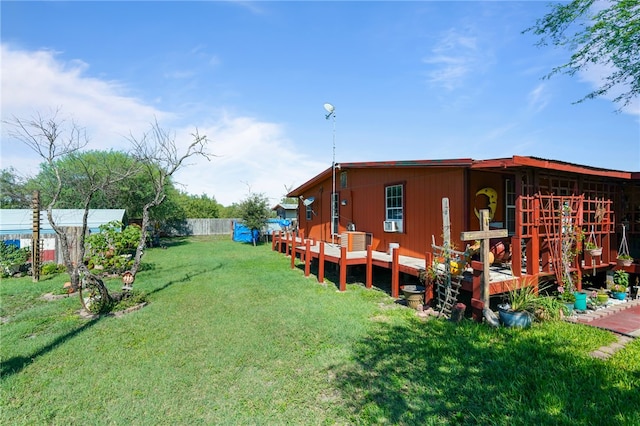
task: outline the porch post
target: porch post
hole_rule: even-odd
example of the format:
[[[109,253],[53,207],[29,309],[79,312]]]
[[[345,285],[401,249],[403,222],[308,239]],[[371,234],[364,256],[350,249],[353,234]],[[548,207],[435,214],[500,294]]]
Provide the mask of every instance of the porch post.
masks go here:
[[[429,305],[433,298],[434,283],[429,283],[428,280],[429,279],[428,274],[429,269],[433,266],[433,252],[425,252],[425,297],[424,304]]]
[[[347,247],[343,246],[340,248],[339,273],[339,287],[340,291],[346,291],[346,287],[347,253]]]
[[[391,270],[392,274],[392,279],[391,298],[399,298],[399,247],[392,250],[392,266]]]
[[[538,197],[534,197],[533,202],[533,225],[531,229],[531,237],[526,247],[527,269],[527,275],[533,275],[538,276],[540,273],[539,265],[540,261],[540,247],[539,232],[538,228],[540,223],[540,201]]]
[[[513,274],[514,276],[521,277],[522,275],[522,257],[521,244],[522,238],[513,236],[511,239],[511,258]]]
[[[372,286],[372,246],[368,244],[367,249],[366,270],[366,283],[365,281],[366,288],[371,288]]]
[[[472,283],[472,296],[471,300],[472,314],[473,319],[478,322],[482,322],[483,318],[483,310],[485,305],[482,299],[482,278],[484,266],[482,262],[476,261],[472,261],[471,264],[473,272]]]
[[[317,278],[319,283],[324,283],[325,255],[324,250],[325,246],[325,242],[320,240],[319,245],[319,255],[318,274],[318,278]]]
[[[311,249],[310,240],[306,239],[308,240],[305,240],[305,277],[308,277],[310,274],[310,266],[312,257],[311,254]]]

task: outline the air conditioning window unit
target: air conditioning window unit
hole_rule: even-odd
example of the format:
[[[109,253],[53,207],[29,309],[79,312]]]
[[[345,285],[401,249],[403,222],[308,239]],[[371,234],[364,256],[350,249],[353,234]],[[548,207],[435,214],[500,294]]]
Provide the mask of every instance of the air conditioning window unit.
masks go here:
[[[383,222],[383,226],[384,232],[398,232],[398,223],[395,221],[389,220],[387,220]]]

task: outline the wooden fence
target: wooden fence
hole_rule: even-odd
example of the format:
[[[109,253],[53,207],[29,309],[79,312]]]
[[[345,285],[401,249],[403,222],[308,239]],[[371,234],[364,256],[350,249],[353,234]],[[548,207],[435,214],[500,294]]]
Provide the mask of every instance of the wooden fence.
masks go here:
[[[205,235],[227,235],[231,236],[233,232],[233,221],[238,221],[241,219],[227,218],[222,219],[218,218],[213,219],[186,219],[186,223],[184,228],[184,232],[179,233],[183,235],[196,235],[200,236]]]

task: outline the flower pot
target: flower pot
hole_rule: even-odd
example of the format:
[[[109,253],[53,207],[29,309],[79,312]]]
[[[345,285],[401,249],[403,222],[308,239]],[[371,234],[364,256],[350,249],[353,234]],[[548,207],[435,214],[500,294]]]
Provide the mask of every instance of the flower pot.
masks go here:
[[[626,292],[612,292],[612,297],[619,300],[625,300],[626,296]]]
[[[600,304],[605,304],[607,303],[609,298],[607,294],[599,293],[598,293],[596,297],[597,302]]]
[[[581,311],[585,311],[587,308],[587,298],[588,294],[585,292],[574,292],[575,298],[576,296],[576,300],[574,303],[574,308],[577,310]]]
[[[564,304],[566,308],[566,314],[568,315],[572,315],[573,313],[574,307],[574,303],[564,303]]]
[[[600,256],[602,253],[602,247],[598,248],[592,249],[587,250],[587,254],[588,252],[591,257],[597,256]]]
[[[425,287],[421,286],[411,285],[402,286],[402,291],[406,301],[408,307],[413,309],[417,309],[424,301]]]
[[[499,315],[500,320],[503,325],[507,327],[512,327],[525,328],[530,326],[532,322],[531,313],[524,311],[514,311],[498,307]]]
[[[633,264],[633,259],[619,259],[618,257],[617,261],[617,265],[626,267],[631,266],[632,262]]]

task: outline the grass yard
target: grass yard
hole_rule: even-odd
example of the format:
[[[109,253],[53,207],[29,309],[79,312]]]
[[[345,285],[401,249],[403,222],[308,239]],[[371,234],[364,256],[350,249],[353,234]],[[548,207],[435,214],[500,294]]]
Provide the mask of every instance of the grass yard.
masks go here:
[[[577,324],[559,323],[536,324],[528,330],[494,329],[465,320],[459,326],[443,320],[420,320],[414,312],[394,302],[386,293],[352,283],[344,293],[337,292],[334,284],[319,285],[313,277],[305,278],[301,269],[291,270],[289,260],[266,245],[255,247],[225,240],[193,238],[168,241],[168,249],[151,249],[144,255],[145,269],[138,274],[134,287],[146,291],[150,303],[141,310],[119,317],[105,316],[89,321],[76,315],[80,305],[76,297],[47,302],[40,297],[61,287],[66,278],[63,274],[34,284],[29,278],[3,280],[0,285],[1,346],[0,423],[4,425],[41,424],[211,424],[328,425],[341,424],[640,425],[640,341],[636,340],[605,361],[589,357],[591,351],[616,339],[611,333]],[[110,283],[116,290],[122,283]]]

